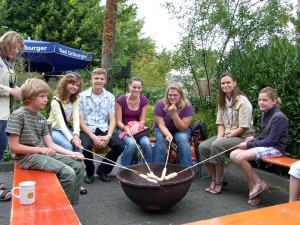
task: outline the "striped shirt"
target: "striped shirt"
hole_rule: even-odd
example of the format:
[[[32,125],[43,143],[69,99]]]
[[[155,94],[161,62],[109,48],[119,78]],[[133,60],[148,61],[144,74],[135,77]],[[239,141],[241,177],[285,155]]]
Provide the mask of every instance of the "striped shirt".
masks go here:
[[[115,98],[113,94],[107,91],[103,88],[103,91],[99,96],[95,97],[92,91],[92,87],[80,94],[80,109],[79,111],[80,115],[84,117],[84,123],[89,127],[92,132],[95,132],[96,128],[98,128],[102,131],[104,132],[108,130],[109,122],[109,115],[114,114],[115,114]]]
[[[47,121],[41,113],[37,112],[33,112],[26,107],[23,106],[12,113],[8,120],[6,131],[7,134],[15,134],[20,136],[19,142],[24,145],[33,146],[37,146],[41,147],[44,146],[43,136],[49,135],[49,129],[48,131]]]

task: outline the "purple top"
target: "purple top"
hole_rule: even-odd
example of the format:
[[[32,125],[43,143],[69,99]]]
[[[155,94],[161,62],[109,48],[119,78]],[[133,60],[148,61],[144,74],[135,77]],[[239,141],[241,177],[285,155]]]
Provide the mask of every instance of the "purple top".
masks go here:
[[[156,105],[155,107],[154,114],[155,115],[164,119],[165,125],[169,130],[171,132],[175,132],[178,130],[175,125],[172,119],[171,118],[163,108],[164,108],[163,100],[159,100]],[[188,104],[180,111],[179,116],[181,119],[185,117],[188,117],[193,115],[193,111],[192,106],[190,103],[186,103]],[[154,127],[158,128],[158,127],[155,121],[154,123]]]
[[[145,96],[141,95],[140,98],[139,108],[137,110],[133,110],[129,109],[126,98],[123,94],[117,98],[117,102],[122,108],[122,121],[124,125],[127,125],[129,121],[140,121],[140,117],[142,113],[142,108],[147,105],[148,105],[148,100]],[[123,96],[125,97],[125,106],[123,106]]]

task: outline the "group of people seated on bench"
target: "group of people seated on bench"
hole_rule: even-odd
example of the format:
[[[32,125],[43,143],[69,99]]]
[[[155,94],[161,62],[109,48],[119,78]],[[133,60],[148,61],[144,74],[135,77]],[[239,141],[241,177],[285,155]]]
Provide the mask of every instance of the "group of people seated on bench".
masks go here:
[[[254,133],[252,121],[252,105],[245,95],[241,92],[237,86],[237,82],[234,76],[229,73],[225,73],[221,76],[217,100],[218,104],[218,108],[216,124],[218,125],[218,130],[217,135],[206,140],[199,145],[199,152],[202,159],[207,159],[224,151],[231,148],[236,148],[230,154],[230,158],[244,173],[249,185],[249,197],[248,204],[252,205],[256,205],[260,203],[260,194],[270,186],[258,176],[251,166],[250,161],[257,160],[263,158],[279,157],[283,155],[288,143],[288,122],[286,117],[278,108],[280,102],[277,93],[273,88],[267,87],[261,90],[258,97],[258,104],[259,108],[262,113],[261,126],[262,133]],[[225,154],[221,154],[209,160],[206,164],[211,176],[211,185],[204,190],[211,194],[220,194],[223,186],[228,184],[224,179],[224,170]]]
[[[5,138],[1,143],[1,160],[7,146],[9,134],[9,149],[16,154],[16,159],[22,168],[55,172],[72,205],[78,203],[79,194],[87,194],[87,190],[82,187],[82,180],[89,184],[93,183],[95,171],[103,182],[110,182],[109,174],[114,166],[102,163],[96,169],[93,160],[93,146],[98,148],[109,146],[110,150],[103,161],[109,163],[116,161],[122,153],[121,162],[122,166],[129,166],[136,152],[136,143],[132,136],[140,131],[145,126],[148,109],[148,99],[141,94],[143,85],[142,79],[134,76],[129,83],[129,93],[118,97],[116,102],[114,95],[103,88],[107,81],[107,72],[101,68],[96,68],[92,71],[91,78],[92,87],[82,93],[83,83],[80,75],[72,72],[64,76],[59,82],[54,96],[51,102],[51,108],[48,120],[38,111],[45,108],[50,90],[49,86],[42,80],[33,78],[29,79],[19,88],[15,85],[15,78],[12,63],[24,46],[23,38],[17,33],[12,31],[4,34],[0,39],[0,76],[5,78],[0,80],[0,101],[6,108],[1,107],[0,138]],[[250,102],[244,94],[238,89],[235,77],[231,73],[226,73],[221,76],[218,94],[218,108],[216,124],[219,126],[217,135],[201,143],[198,149],[202,160],[211,158],[206,164],[211,176],[211,185],[204,190],[211,194],[220,194],[224,183],[224,153],[214,158],[216,154],[233,147],[237,147],[229,156],[244,172],[248,181],[250,190],[248,203],[253,206],[260,203],[260,193],[270,187],[253,170],[249,161],[266,157],[277,157],[283,155],[286,148],[288,137],[288,120],[278,108],[279,99],[275,90],[268,87],[261,90],[258,100],[260,109],[263,113],[261,125],[262,133],[255,134],[252,124],[252,107]],[[150,163],[164,163],[169,143],[176,142],[178,149],[179,164],[186,167],[192,166],[192,158],[189,137],[191,132],[190,127],[193,116],[192,105],[187,99],[181,86],[173,83],[167,87],[164,98],[156,103],[154,114],[154,130],[156,138],[153,157],[149,137],[145,136],[137,141],[141,148],[146,161]],[[22,107],[14,111],[10,111],[12,104],[12,96],[20,98],[23,103]],[[6,190],[0,194],[0,201],[10,200],[11,196],[10,192]],[[49,133],[48,122],[52,122],[52,134]],[[2,182],[1,190],[5,188]],[[294,176],[296,172],[290,172]]]

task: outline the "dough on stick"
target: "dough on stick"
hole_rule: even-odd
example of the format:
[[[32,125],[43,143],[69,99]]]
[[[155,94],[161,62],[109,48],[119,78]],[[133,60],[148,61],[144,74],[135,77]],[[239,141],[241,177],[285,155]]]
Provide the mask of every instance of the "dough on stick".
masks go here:
[[[147,177],[147,181],[154,183],[158,183],[158,181],[154,179],[148,178]]]
[[[172,173],[164,177],[165,180],[168,180],[173,178],[177,176],[179,174],[175,172],[173,173]]]
[[[162,174],[161,179],[164,180],[165,178],[167,169],[165,167],[162,172]]]
[[[147,176],[143,174],[139,174],[139,176],[145,179],[149,178]]]
[[[157,180],[158,181],[162,181],[162,179],[158,177],[152,172],[151,173],[147,173],[147,177],[153,179]]]

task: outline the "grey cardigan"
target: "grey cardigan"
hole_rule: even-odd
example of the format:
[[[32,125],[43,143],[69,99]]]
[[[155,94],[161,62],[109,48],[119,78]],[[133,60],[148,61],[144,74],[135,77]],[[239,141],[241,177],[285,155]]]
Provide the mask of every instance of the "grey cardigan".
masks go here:
[[[1,57],[0,58],[0,107],[0,120],[8,120],[8,118],[10,114],[10,96],[11,89],[9,86],[9,72],[7,67],[5,63]]]

